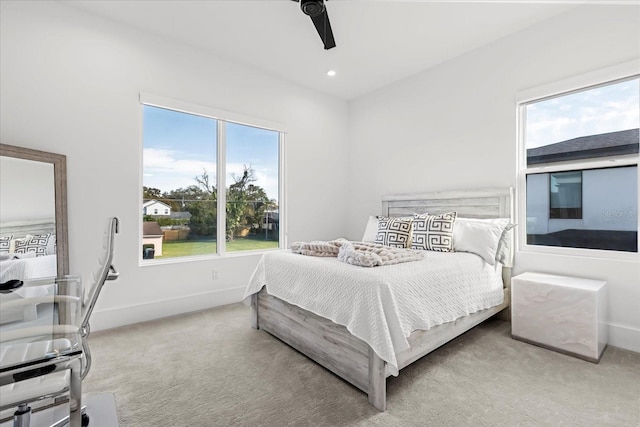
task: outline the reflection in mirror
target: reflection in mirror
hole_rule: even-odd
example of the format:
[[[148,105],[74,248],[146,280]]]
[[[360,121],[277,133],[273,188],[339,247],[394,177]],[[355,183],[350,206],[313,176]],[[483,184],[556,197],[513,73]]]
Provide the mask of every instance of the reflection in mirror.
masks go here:
[[[66,210],[66,156],[0,144],[0,283],[15,279],[28,279],[57,276],[68,275],[67,225]]]

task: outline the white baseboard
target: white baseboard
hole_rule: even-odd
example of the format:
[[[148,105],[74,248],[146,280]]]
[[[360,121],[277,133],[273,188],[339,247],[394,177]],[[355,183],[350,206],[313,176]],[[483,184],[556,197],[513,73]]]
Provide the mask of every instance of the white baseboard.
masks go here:
[[[93,312],[90,323],[92,332],[151,320],[205,309],[240,302],[244,294],[246,287],[233,288],[163,300],[155,301],[143,304],[112,308]]]
[[[640,353],[640,330],[617,324],[609,323],[609,339],[608,341],[609,345]]]
[[[185,296],[180,298],[155,301],[144,304],[113,308],[99,311],[93,311],[91,319],[91,331],[103,330],[156,319],[200,310],[240,302],[246,287],[238,287],[206,293]],[[609,345],[640,353],[640,330],[617,324],[609,323]]]

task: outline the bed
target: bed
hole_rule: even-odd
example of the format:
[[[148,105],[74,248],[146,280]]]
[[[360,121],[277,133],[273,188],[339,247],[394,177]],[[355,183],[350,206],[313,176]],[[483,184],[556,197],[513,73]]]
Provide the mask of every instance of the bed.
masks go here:
[[[500,262],[494,262],[483,253],[484,247],[473,251],[461,246],[451,253],[424,251],[424,258],[420,261],[370,268],[347,265],[334,258],[308,257],[284,251],[264,254],[256,269],[245,292],[245,301],[251,305],[251,326],[266,331],[307,356],[366,393],[370,404],[381,411],[386,411],[386,378],[487,319],[499,313],[508,318],[511,270],[513,258],[513,188],[491,188],[482,189],[382,196],[382,216],[390,218],[405,218],[424,213],[435,215],[456,212],[456,224],[483,222],[491,223],[498,218],[505,221],[499,239],[502,246],[497,252],[502,252]],[[474,301],[458,300],[459,296],[446,297],[452,288],[460,295],[477,294]],[[430,290],[426,293],[407,286],[428,286],[422,282],[429,282]],[[458,241],[476,243],[478,239],[463,239],[458,233]],[[453,268],[440,269],[445,262],[453,264]],[[426,268],[440,270],[428,274]],[[425,313],[431,317],[427,319],[420,317]],[[314,277],[305,283],[305,277]],[[460,234],[465,226],[459,225]]]

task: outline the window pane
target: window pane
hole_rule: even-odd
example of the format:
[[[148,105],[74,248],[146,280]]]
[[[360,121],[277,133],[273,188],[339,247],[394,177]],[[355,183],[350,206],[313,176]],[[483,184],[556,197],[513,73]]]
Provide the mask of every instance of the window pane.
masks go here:
[[[279,248],[279,211],[278,207],[279,171],[279,132],[233,123],[226,123],[226,170],[227,174],[226,233],[227,238],[226,247],[227,252]]]
[[[621,167],[581,170],[585,161],[637,155],[639,146],[640,108],[640,78],[636,77],[525,104],[525,142],[527,167],[545,166],[545,173],[526,172],[526,223],[527,243],[532,245],[555,246],[637,252],[638,194],[637,165]],[[565,171],[573,162],[575,170]],[[554,166],[563,169],[554,171]]]
[[[525,108],[525,147],[527,151],[527,166],[539,164],[615,156],[638,153],[640,118],[639,79],[635,78],[556,97],[528,104]]]
[[[145,105],[143,112],[143,241],[143,259],[169,258],[198,255],[215,254],[217,250],[216,243],[216,169],[217,121],[210,118]]]
[[[549,190],[550,202],[550,218],[563,218],[582,219],[582,171],[572,172],[552,173],[549,178],[550,186]]]
[[[638,191],[637,184],[637,166],[630,166],[558,173],[548,173],[528,174],[526,182],[526,199],[527,220],[526,225],[527,243],[532,245],[555,246],[637,252]],[[552,216],[554,208],[558,211],[572,212],[580,208],[580,217],[566,216]],[[567,197],[553,197],[553,186],[560,188],[558,195],[563,193],[562,186],[568,186],[566,193]],[[582,184],[582,191],[578,198],[576,186],[579,178]]]

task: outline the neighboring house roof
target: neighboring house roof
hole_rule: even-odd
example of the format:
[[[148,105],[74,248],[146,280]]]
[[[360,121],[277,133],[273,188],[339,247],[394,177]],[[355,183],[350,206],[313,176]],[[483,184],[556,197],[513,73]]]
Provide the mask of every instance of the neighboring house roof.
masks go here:
[[[143,236],[146,236],[163,235],[163,234],[158,223],[158,222],[145,221],[144,223],[143,221]]]
[[[191,214],[190,212],[171,212],[170,217],[170,219],[190,219],[192,215]]]
[[[163,205],[168,208],[170,208],[172,207],[167,204],[162,202],[154,199],[148,201],[143,203],[143,208],[145,208],[154,204],[159,204]]]
[[[627,130],[579,137],[549,145],[527,150],[527,164],[531,165],[536,164],[572,160],[584,159],[638,153],[639,143],[639,128]]]

